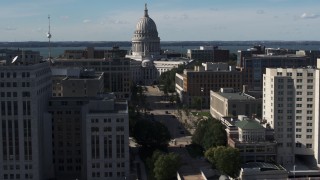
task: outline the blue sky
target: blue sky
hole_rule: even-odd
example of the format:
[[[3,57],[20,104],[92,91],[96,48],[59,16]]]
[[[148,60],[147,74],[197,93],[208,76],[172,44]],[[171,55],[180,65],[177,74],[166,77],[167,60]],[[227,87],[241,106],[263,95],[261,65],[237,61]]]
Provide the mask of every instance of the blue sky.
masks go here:
[[[131,41],[136,24],[143,15],[144,11],[144,3],[148,3],[149,15],[156,22],[160,38],[165,41],[179,41],[198,40],[209,41],[220,40],[224,41],[243,40],[320,40],[320,0],[203,0],[199,1],[191,0],[119,0],[119,1],[99,0],[1,0],[0,13],[0,41],[46,41],[46,33],[48,30],[48,13],[51,17],[51,23],[52,41]]]

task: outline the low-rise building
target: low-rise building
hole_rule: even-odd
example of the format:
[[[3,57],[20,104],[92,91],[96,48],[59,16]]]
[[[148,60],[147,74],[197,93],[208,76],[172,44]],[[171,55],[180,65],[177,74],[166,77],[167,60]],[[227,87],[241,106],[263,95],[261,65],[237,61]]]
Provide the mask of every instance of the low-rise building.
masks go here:
[[[276,143],[273,137],[273,131],[269,127],[265,127],[260,124],[260,122],[255,119],[251,119],[241,114],[238,119],[236,118],[225,117],[220,120],[227,128],[226,129],[228,140],[228,145],[234,148],[239,149],[242,163],[251,162],[276,162],[277,149]]]
[[[209,108],[210,100],[210,91],[217,91],[221,88],[233,88],[238,91],[242,89],[242,72],[237,70],[233,67],[225,63],[212,63],[208,62],[201,65],[203,66],[195,66],[194,70],[186,69],[184,70],[183,74],[176,74],[176,91],[179,95],[184,104],[189,105],[187,106],[192,106],[197,99],[201,99],[201,108]]]
[[[288,179],[288,174],[287,170],[280,166],[272,163],[258,162],[248,162],[250,163],[246,163],[241,167],[240,174],[239,178],[243,180],[247,180],[264,179]]]
[[[72,68],[51,68],[52,74],[52,96],[55,97],[94,97],[98,94],[103,93],[104,89],[104,72],[96,72],[92,69]]]
[[[244,115],[249,116],[256,115],[257,117],[261,117],[262,107],[262,92],[250,92],[245,90],[241,92],[235,92],[233,88],[221,88],[219,92],[210,91],[210,112],[213,117],[217,119],[219,119],[222,117],[230,116],[234,117],[240,115]]]
[[[218,46],[200,46],[200,48],[198,49],[188,49],[187,52],[187,56],[188,58],[197,60],[203,62],[228,62],[229,60],[229,50],[226,50],[218,49]]]

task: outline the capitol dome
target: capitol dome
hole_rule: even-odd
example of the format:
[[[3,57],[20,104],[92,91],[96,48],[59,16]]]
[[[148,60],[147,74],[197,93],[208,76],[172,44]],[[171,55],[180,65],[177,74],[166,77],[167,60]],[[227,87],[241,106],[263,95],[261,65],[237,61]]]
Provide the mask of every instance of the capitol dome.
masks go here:
[[[155,56],[155,57],[160,55],[160,39],[158,35],[157,27],[154,21],[150,18],[148,13],[147,4],[145,4],[144,16],[140,19],[136,26],[136,30],[134,31],[134,35],[132,39],[132,55],[135,56],[148,57]]]
[[[145,34],[153,35],[157,37],[158,35],[157,28],[155,23],[152,18],[149,17],[147,7],[145,7],[145,13],[144,15],[137,24],[136,27],[135,35],[138,35],[142,33]]]

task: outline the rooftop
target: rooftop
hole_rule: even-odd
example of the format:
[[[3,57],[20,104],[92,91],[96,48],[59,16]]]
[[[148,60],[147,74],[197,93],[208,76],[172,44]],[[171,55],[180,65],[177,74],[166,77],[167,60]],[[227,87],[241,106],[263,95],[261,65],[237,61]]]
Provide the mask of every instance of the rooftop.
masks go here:
[[[242,129],[264,129],[264,127],[258,122],[254,120],[248,119],[243,119],[245,120],[235,122],[235,126],[236,126]]]
[[[242,165],[243,170],[244,169],[250,169],[260,171],[277,170],[281,170],[285,171],[286,170],[282,167],[274,164],[263,162],[249,162]]]
[[[239,92],[234,93],[230,93],[214,92],[225,98],[229,100],[255,100],[256,98],[245,93]]]

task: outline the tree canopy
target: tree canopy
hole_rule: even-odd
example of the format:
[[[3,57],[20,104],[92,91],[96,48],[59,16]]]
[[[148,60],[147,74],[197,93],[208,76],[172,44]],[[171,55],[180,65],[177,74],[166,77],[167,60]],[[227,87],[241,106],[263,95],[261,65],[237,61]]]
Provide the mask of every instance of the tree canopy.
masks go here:
[[[154,147],[167,146],[169,141],[170,141],[171,137],[170,133],[167,127],[161,123],[156,121],[152,121],[145,119],[141,119],[136,122],[134,128],[133,132],[133,136],[137,143],[143,146],[150,147]]]
[[[167,71],[161,74],[159,83],[163,86],[163,90],[165,94],[170,93],[176,92],[175,91],[175,74],[178,73],[182,73],[184,68],[185,68],[185,65],[179,65],[178,68],[174,68],[169,71]]]
[[[196,129],[192,137],[192,142],[196,144],[201,145],[204,149],[208,149],[212,147],[221,146],[225,146],[227,142],[227,137],[226,133],[225,128],[218,120],[215,120],[211,118],[208,118],[210,119],[200,121],[198,124]]]
[[[158,157],[154,164],[154,174],[157,180],[169,180],[175,178],[177,170],[178,170],[181,165],[180,156],[174,153],[168,153],[170,154],[165,154],[158,156]]]
[[[239,150],[231,147],[218,146],[218,147],[208,149],[205,153],[205,156],[210,162],[215,167],[221,172],[226,174],[231,177],[235,178],[239,176],[240,168],[240,154]]]

